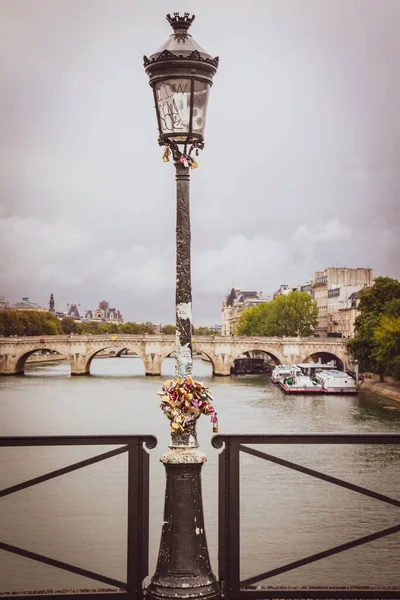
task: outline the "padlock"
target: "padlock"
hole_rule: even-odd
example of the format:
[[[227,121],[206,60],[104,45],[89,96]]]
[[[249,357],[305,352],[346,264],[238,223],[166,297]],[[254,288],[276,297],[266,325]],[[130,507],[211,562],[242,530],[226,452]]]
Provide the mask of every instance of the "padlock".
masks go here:
[[[169,162],[169,156],[171,152],[170,148],[168,147],[166,147],[163,156],[163,162]]]

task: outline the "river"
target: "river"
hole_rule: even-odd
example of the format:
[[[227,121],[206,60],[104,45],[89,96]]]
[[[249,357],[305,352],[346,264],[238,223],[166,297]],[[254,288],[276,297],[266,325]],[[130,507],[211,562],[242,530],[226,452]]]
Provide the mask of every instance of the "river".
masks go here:
[[[158,392],[165,377],[173,374],[174,360],[165,359],[161,377],[145,377],[142,361],[137,357],[93,359],[90,377],[70,378],[68,363],[29,366],[24,377],[0,377],[0,435],[155,434],[159,445],[151,452],[150,529],[150,574],[154,571],[160,536],[164,495],[164,470],[157,457],[167,449],[169,434],[168,422],[159,409]],[[399,523],[398,508],[244,454],[241,464],[241,579]],[[111,459],[16,493],[1,500],[0,523],[2,541],[125,581],[126,493],[126,454]],[[214,396],[222,433],[400,432],[400,404],[366,392],[353,396],[286,396],[265,377],[212,378],[210,364],[195,359],[194,376],[209,385]],[[400,448],[376,446],[278,446],[269,452],[399,499],[399,468]],[[400,585],[400,534],[396,534],[268,580],[270,585]],[[69,448],[1,448],[0,489],[102,452],[98,447]],[[97,584],[87,579],[0,551],[0,591],[95,588]],[[212,424],[203,416],[198,423],[199,440],[209,459],[203,470],[203,495],[207,536],[214,573],[217,569],[217,469],[218,451],[211,447]]]

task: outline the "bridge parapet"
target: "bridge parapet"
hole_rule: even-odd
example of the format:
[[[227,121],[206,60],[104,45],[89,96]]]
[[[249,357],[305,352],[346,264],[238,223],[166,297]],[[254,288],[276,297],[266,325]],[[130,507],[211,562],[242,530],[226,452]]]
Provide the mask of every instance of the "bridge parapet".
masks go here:
[[[109,334],[107,335],[74,335],[22,337],[0,337],[0,374],[23,374],[26,359],[37,350],[47,350],[54,351],[66,356],[71,366],[71,375],[86,375],[90,373],[90,362],[102,350],[114,350],[119,353],[126,349],[137,354],[143,359],[146,375],[160,375],[163,360],[175,350],[175,335],[161,335]],[[263,351],[278,363],[292,363],[301,362],[319,355],[330,355],[344,365],[348,360],[345,340],[335,338],[265,337],[195,336],[193,337],[194,350],[205,354],[212,362],[214,375],[228,375],[235,359],[246,352]]]

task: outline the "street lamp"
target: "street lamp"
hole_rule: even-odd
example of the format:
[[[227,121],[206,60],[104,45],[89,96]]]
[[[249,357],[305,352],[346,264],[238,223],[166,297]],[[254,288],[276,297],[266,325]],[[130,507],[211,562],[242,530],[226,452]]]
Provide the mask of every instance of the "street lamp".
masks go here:
[[[210,416],[216,429],[217,417],[207,388],[192,379],[192,336],[191,245],[189,187],[189,169],[198,167],[195,157],[204,146],[204,131],[209,93],[218,65],[218,58],[213,58],[202,49],[188,32],[195,16],[174,14],[166,17],[174,31],[163,46],[149,58],[144,57],[144,66],[153,90],[159,134],[158,144],[165,147],[163,159],[167,163],[172,153],[176,175],[176,378],[164,384],[161,395],[161,407],[171,422],[171,440],[169,452],[160,457],[166,469],[166,487],[162,533],[156,571],[146,592],[147,600],[189,599],[194,600],[219,600],[221,596],[220,587],[211,569],[204,525],[201,485],[201,468],[207,457],[197,449],[196,421],[202,413]]]
[[[182,16],[175,12],[172,16],[167,14],[167,19],[174,31],[160,49],[149,57],[144,56],[144,66],[153,90],[159,134],[158,144],[165,147],[163,161],[167,162],[172,154],[176,170],[176,194],[177,198],[176,239],[176,351],[177,358],[176,373],[178,377],[186,377],[192,373],[192,322],[190,206],[189,197],[189,169],[198,167],[192,155],[204,147],[204,133],[209,92],[218,66],[218,58],[213,58],[203,50],[188,32],[195,17],[186,13]]]

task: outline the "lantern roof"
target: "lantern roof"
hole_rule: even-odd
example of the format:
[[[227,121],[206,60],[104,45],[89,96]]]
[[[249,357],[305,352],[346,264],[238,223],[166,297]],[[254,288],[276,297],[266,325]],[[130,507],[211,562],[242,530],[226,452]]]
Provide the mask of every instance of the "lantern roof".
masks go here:
[[[173,32],[163,45],[154,53],[149,58],[144,56],[144,66],[171,59],[172,60],[182,59],[185,60],[191,60],[209,63],[217,69],[219,58],[212,58],[193,38],[188,31],[196,15],[191,16],[188,12],[181,16],[175,12],[172,17],[169,13],[166,17],[172,28]]]

